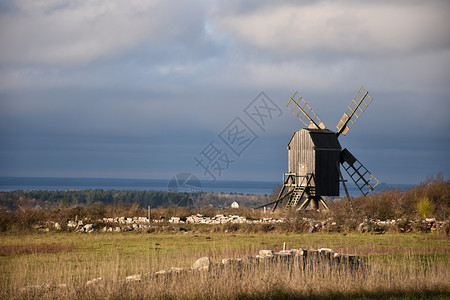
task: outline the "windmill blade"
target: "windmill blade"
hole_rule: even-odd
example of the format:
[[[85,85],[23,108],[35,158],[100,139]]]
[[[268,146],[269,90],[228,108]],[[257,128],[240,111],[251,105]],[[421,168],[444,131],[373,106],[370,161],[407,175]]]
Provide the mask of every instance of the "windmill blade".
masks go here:
[[[357,186],[360,190],[363,195],[365,196],[377,186],[380,183],[347,149],[343,149],[340,154],[340,160],[343,167]]]
[[[351,102],[337,126],[338,131],[337,135],[341,134],[346,135],[355,123],[356,121],[367,108],[372,101],[373,100],[365,89],[364,89],[362,85]]]
[[[304,98],[299,95],[297,90],[286,105],[287,108],[302,121],[303,124],[309,128],[314,129],[326,129],[325,125],[321,121],[316,114],[307,103]]]

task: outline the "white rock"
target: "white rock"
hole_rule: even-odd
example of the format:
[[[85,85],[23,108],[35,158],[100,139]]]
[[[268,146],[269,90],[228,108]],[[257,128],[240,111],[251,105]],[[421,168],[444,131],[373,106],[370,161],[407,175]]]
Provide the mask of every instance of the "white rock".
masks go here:
[[[103,281],[104,279],[101,277],[97,278],[95,278],[86,282],[86,285],[90,285],[99,283]]]
[[[282,257],[287,257],[291,255],[290,253],[281,251],[279,252],[274,253],[274,255]]]
[[[260,250],[259,253],[260,256],[273,256],[273,252],[274,254],[273,250]]]
[[[85,231],[89,231],[94,229],[94,224],[87,224],[83,226],[83,228]]]
[[[141,281],[142,277],[142,275],[140,274],[133,274],[135,275],[130,275],[126,277],[126,281],[128,282]]]
[[[329,252],[329,253],[333,252],[332,249],[328,248],[319,248],[318,251],[321,252]]]
[[[240,265],[242,261],[242,259],[228,258],[226,259],[222,259],[222,264],[226,265],[231,264],[235,264],[233,263]]]
[[[209,257],[201,257],[203,258],[199,258],[193,265],[193,268],[196,269],[206,268],[210,268],[211,264]]]
[[[171,274],[172,271],[170,270],[161,270],[156,272],[152,275],[157,276],[167,275]]]
[[[68,221],[67,226],[70,227],[77,227],[77,222],[73,221]]]
[[[306,250],[304,250],[300,248],[301,249],[294,249],[292,250],[295,255],[298,256],[302,256],[306,255],[307,251],[306,253]]]

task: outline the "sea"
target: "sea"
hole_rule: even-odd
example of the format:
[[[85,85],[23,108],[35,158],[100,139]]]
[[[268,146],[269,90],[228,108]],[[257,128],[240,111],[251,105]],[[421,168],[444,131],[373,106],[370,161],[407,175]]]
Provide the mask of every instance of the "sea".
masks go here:
[[[273,189],[282,182],[268,181],[232,181],[218,180],[214,182],[210,181],[191,180],[190,178],[183,177],[168,179],[131,179],[109,178],[68,178],[46,177],[0,177],[0,191],[7,192],[19,190],[43,190],[54,191],[94,189],[113,190],[136,190],[140,191],[153,190],[165,191],[194,192],[200,191],[205,192],[214,192],[244,194],[269,195],[273,193]],[[382,191],[389,188],[399,188],[403,191],[413,186],[407,184],[395,185],[382,183],[376,189],[376,191]],[[351,196],[356,196],[360,194],[358,188],[354,185],[348,183],[347,187]],[[341,186],[341,196],[343,196],[344,190]]]

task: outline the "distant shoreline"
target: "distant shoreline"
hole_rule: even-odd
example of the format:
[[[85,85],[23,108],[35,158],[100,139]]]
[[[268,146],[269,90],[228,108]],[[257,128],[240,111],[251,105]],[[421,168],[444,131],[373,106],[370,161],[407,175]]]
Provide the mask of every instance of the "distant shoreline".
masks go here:
[[[0,177],[0,192],[9,192],[19,190],[37,190],[60,191],[74,190],[97,189],[109,190],[164,191],[194,192],[198,191],[209,192],[215,192],[243,194],[270,195],[275,187],[282,182],[268,181],[231,181],[219,180],[215,182],[207,181],[198,181],[195,186],[178,182],[174,182],[166,179],[150,179],[106,178],[72,178],[50,177]],[[413,184],[390,184],[382,183],[375,191],[382,191],[391,188],[399,188],[403,191],[417,185]],[[349,193],[353,196],[359,196],[359,191],[355,185],[347,183]],[[341,195],[345,192],[341,189]]]
[[[159,191],[168,191],[191,192],[199,191],[208,192],[238,193],[249,194],[271,194],[274,187],[278,185],[278,182],[250,181],[218,181],[214,182],[208,181],[198,181],[193,185],[188,183],[176,182],[166,179],[132,179],[110,178],[68,178],[46,177],[0,177],[0,191],[5,192],[19,190],[43,190],[56,191],[77,190],[92,189],[115,190],[131,190],[144,191],[148,190]]]

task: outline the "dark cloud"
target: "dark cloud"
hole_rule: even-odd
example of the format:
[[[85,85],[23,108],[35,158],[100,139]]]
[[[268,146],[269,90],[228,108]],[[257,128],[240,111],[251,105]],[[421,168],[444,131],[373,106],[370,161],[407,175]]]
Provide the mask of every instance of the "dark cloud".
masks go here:
[[[67,2],[66,1],[2,1],[0,5],[0,175],[7,176],[74,176],[168,178],[179,172],[194,172],[204,179],[202,170],[195,166],[193,158],[229,124],[264,89],[281,109],[297,89],[332,131],[361,84],[368,89],[374,101],[342,143],[384,182],[415,183],[434,173],[449,171],[449,106],[450,48],[449,21],[445,14],[450,5],[445,1],[387,1],[377,2],[355,1],[222,1],[213,2],[125,1]],[[225,179],[278,180],[287,167],[286,145],[293,132],[302,125],[285,109],[283,116],[273,121],[265,132],[258,131],[258,138],[221,178]]]

